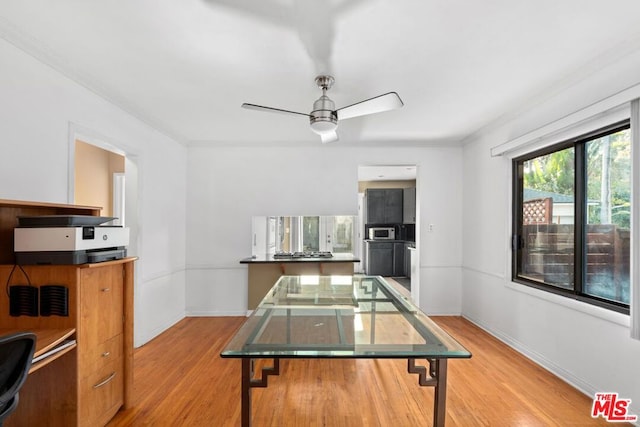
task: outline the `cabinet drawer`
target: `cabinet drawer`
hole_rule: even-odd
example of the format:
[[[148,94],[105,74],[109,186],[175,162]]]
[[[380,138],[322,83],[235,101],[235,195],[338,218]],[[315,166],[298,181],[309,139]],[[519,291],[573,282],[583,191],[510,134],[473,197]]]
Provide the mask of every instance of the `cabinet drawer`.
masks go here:
[[[106,364],[86,377],[80,379],[78,418],[80,426],[104,426],[115,414],[123,404],[123,360],[121,357]]]
[[[79,327],[79,344],[85,348],[92,348],[113,337],[122,334],[123,330],[123,271],[120,265],[82,269],[80,292],[81,308],[81,319]]]
[[[113,361],[122,357],[123,347],[123,336],[120,334],[93,347],[80,346],[78,350],[79,358],[79,372],[82,377],[89,375],[103,366]]]

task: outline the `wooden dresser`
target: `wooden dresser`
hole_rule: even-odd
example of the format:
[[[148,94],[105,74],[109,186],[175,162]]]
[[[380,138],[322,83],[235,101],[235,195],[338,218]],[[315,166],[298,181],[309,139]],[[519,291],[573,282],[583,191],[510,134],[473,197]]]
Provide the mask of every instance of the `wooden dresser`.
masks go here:
[[[0,293],[0,334],[15,331],[34,331],[38,336],[36,355],[44,353],[66,340],[77,341],[63,350],[34,364],[20,394],[18,410],[6,420],[5,426],[104,426],[121,409],[131,406],[133,386],[133,310],[134,258],[92,264],[72,265],[23,265],[24,273],[13,265],[13,228],[17,225],[16,216],[25,215],[68,214],[99,215],[99,208],[40,203],[0,200],[0,283],[6,284],[13,268],[10,284],[29,284],[38,288],[44,285],[64,285],[68,290],[68,316],[10,316],[7,291]]]

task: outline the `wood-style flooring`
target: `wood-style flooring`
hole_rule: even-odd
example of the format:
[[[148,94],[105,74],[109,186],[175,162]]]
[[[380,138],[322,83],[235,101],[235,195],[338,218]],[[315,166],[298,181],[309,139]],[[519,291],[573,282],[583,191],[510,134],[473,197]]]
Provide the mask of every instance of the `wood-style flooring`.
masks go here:
[[[418,386],[418,376],[407,373],[406,360],[357,360],[302,359],[298,360],[281,360],[281,375],[269,377],[268,388],[253,388],[253,426],[347,426],[431,426],[433,411],[433,388]],[[134,408],[118,412],[108,427],[143,426],[240,426],[240,397],[241,361],[237,359],[223,359],[218,355],[228,340],[244,321],[245,317],[209,317],[205,318],[187,318],[134,352]],[[448,362],[447,426],[585,426],[608,425],[602,418],[592,419],[590,415],[592,400],[575,389],[461,317],[432,317],[436,322],[472,352],[473,358],[452,360]]]

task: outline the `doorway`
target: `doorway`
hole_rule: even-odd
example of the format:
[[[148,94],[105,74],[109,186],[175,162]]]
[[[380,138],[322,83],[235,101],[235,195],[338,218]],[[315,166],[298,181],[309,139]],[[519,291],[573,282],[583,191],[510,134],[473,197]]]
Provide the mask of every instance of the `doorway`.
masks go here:
[[[72,126],[70,131],[69,150],[69,172],[68,199],[71,204],[102,207],[101,216],[113,217],[117,219],[106,224],[111,225],[125,226],[129,229],[130,237],[126,253],[130,256],[138,256],[139,243],[138,222],[138,201],[139,197],[138,160],[136,156],[129,153],[115,145],[107,142],[103,138],[95,136],[90,132],[84,131],[80,132]]]
[[[75,142],[74,183],[74,203],[89,206],[102,206],[101,215],[107,217],[116,217],[124,226],[125,166],[125,155],[101,148],[76,138]]]
[[[358,243],[361,255],[360,272],[369,275],[381,275],[403,292],[410,295],[415,302],[419,302],[419,259],[418,255],[419,235],[419,195],[416,165],[367,165],[358,167]]]

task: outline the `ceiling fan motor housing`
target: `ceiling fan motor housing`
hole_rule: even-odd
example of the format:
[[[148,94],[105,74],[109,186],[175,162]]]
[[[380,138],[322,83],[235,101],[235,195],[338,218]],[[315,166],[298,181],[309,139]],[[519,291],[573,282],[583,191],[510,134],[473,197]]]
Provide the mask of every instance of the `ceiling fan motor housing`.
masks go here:
[[[318,134],[321,134],[335,131],[337,124],[337,115],[334,103],[325,93],[320,98],[315,101],[313,106],[313,110],[310,114],[310,124],[312,131]]]

